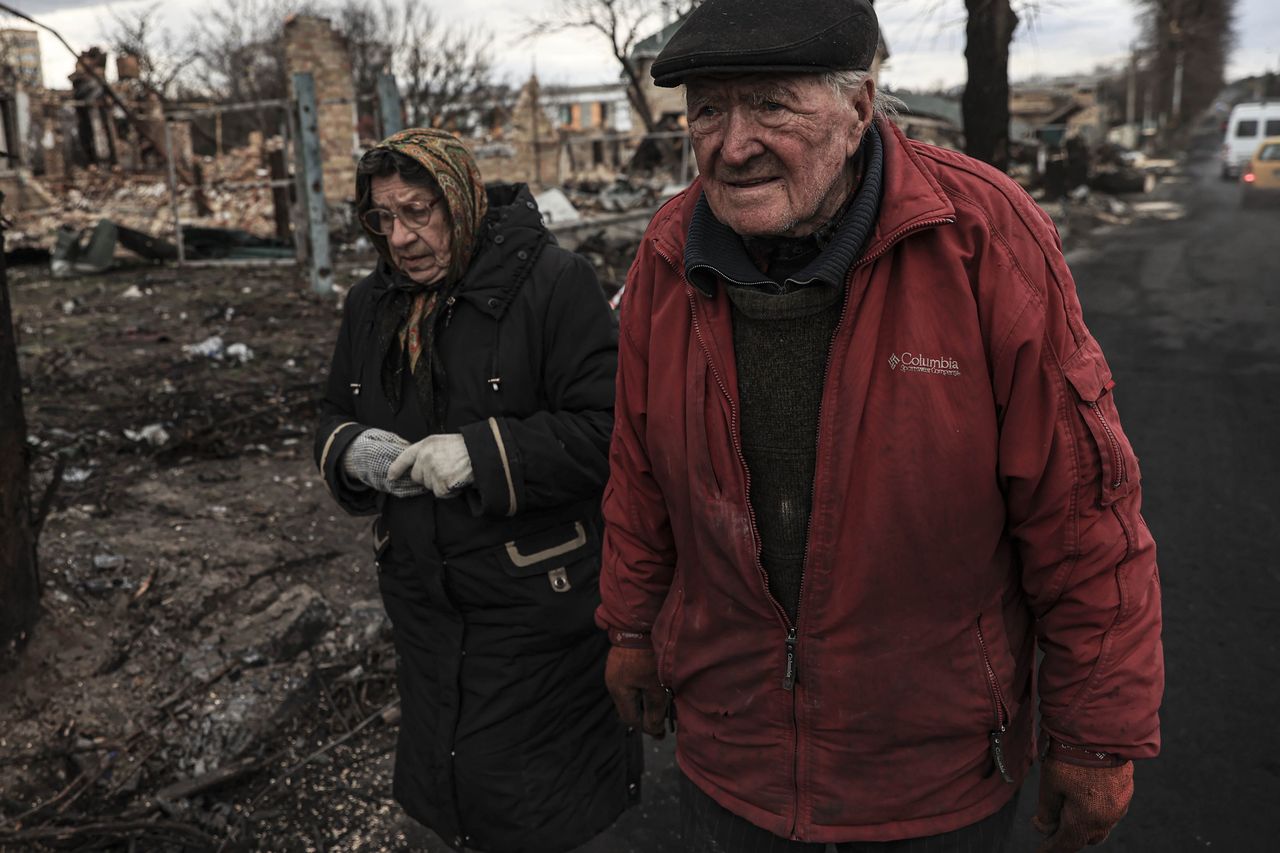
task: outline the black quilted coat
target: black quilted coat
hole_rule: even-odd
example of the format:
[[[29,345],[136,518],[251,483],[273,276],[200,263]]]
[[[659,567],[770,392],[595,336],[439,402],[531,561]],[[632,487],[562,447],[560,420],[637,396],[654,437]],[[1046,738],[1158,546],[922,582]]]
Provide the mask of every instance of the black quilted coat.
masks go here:
[[[551,853],[577,846],[609,826],[639,795],[640,743],[617,719],[602,679],[608,639],[592,623],[599,597],[600,499],[607,476],[616,360],[616,328],[595,277],[584,259],[555,246],[526,187],[490,187],[490,208],[477,251],[454,301],[440,317],[436,351],[445,371],[443,430],[464,435],[476,480],[460,499],[398,498],[350,488],[339,470],[342,451],[364,427],[378,427],[417,442],[431,429],[407,380],[396,413],[383,394],[375,342],[375,312],[391,275],[386,263],[349,292],[317,431],[316,458],[335,500],[351,513],[377,515],[372,528],[380,588],[393,628],[403,709],[393,791],[408,813],[455,847],[502,853]]]

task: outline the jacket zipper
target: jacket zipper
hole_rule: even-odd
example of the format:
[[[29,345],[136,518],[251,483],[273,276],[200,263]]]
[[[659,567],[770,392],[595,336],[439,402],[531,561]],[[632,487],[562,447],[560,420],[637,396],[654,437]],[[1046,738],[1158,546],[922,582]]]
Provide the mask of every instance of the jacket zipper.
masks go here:
[[[740,443],[738,432],[737,407],[712,359],[702,332],[696,309],[696,296],[683,271],[655,243],[655,251],[678,271],[685,285],[690,307],[691,323],[697,340],[719,389],[729,405],[731,437],[736,455],[743,471],[748,497],[746,505],[753,545],[754,563],[767,598],[786,628],[784,640],[784,669],[782,677],[782,688],[792,694],[791,717],[793,738],[792,767],[793,802],[797,805],[791,823],[791,835],[795,830],[798,820],[799,798],[800,794],[798,776],[799,734],[794,692],[798,671],[798,630],[771,592],[767,575],[760,559],[760,542],[755,514],[749,498],[751,477]],[[803,589],[803,575],[802,571],[801,593]]]
[[[1088,405],[1101,425],[1107,437],[1109,448],[1115,467],[1115,473],[1111,488],[1116,490],[1127,478],[1127,470],[1125,461],[1120,451],[1120,446],[1113,430],[1096,401],[1090,401]]]
[[[799,727],[795,704],[794,689],[798,674],[798,630],[771,592],[767,576],[759,557],[760,545],[756,516],[749,500],[751,477],[739,440],[737,407],[711,357],[698,320],[694,290],[682,267],[671,258],[655,239],[654,249],[680,277],[688,296],[692,327],[717,384],[730,409],[731,437],[736,455],[742,468],[748,497],[747,510],[750,530],[752,535],[755,566],[767,597],[786,628],[784,643],[784,668],[782,687],[792,695],[793,765],[793,801],[797,806],[792,818],[790,835],[794,835],[798,823],[800,790],[798,777]],[[955,222],[954,218],[939,218],[910,224],[899,229],[889,236],[878,251],[859,260],[854,267],[873,261],[884,254],[902,238],[917,230]],[[824,390],[834,346],[835,337],[845,319],[849,298],[848,288],[853,276],[851,269],[839,320],[828,350],[827,363],[824,370]],[[812,526],[813,501],[816,496],[816,471],[815,482],[811,486],[811,503],[809,529],[806,533],[806,551],[803,558],[798,600],[802,600],[808,557],[808,542]],[[822,405],[820,401],[818,437],[821,433]],[[997,740],[993,738],[993,748],[999,748]],[[999,766],[1004,766],[1002,753]],[[1003,774],[1008,782],[1012,779]]]
[[[1003,694],[990,657],[979,619],[974,623],[982,656],[997,728],[989,733],[990,748],[995,766],[1005,782],[1011,784],[1015,781],[1008,768],[1004,753],[1004,745],[1003,740],[1009,721]]]
[[[864,256],[854,263],[854,268],[858,267],[876,260],[885,254],[901,239],[916,231],[935,226],[955,223],[956,219],[952,217],[941,217],[910,223],[901,227],[883,240],[881,246],[874,253]]]

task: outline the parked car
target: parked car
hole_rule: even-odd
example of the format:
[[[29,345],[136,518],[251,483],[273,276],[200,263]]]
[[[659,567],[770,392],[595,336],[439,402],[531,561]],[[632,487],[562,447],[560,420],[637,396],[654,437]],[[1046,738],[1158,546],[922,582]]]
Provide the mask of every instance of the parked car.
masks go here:
[[[1280,134],[1264,140],[1257,148],[1245,170],[1242,179],[1243,188],[1242,203],[1246,207],[1265,200],[1280,202]]]
[[[1280,136],[1280,101],[1240,103],[1234,106],[1227,120],[1220,152],[1221,174],[1223,179],[1234,179],[1242,174],[1251,157],[1263,140],[1270,137]]]

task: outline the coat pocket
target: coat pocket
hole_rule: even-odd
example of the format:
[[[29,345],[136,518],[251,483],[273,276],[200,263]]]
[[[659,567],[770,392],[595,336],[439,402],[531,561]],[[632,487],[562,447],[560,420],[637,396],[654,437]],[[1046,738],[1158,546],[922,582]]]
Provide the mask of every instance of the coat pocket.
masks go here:
[[[530,636],[574,636],[596,630],[592,616],[599,601],[600,544],[598,530],[586,521],[575,521],[527,534],[483,550],[447,559],[450,592],[471,623],[506,624],[506,630]]]
[[[1113,393],[1114,383],[1110,369],[1096,341],[1090,338],[1063,366],[1064,373],[1075,394],[1075,405],[1088,430],[1092,447],[1100,460],[1101,474],[1100,505],[1109,506],[1132,492],[1140,482],[1138,460],[1128,439],[1121,428]]]
[[[504,544],[507,573],[515,578],[533,578],[544,576],[552,592],[564,594],[572,591],[574,578],[570,577],[569,566],[577,563],[586,552],[591,539],[583,522],[575,522],[568,526],[558,527],[519,539],[511,540]]]
[[[1015,779],[1006,752],[1006,736],[1013,721],[1013,711],[1004,671],[1012,672],[1013,667],[1008,655],[1004,653],[1003,632],[1000,632],[1001,643],[998,647],[988,641],[988,633],[994,634],[1001,617],[997,613],[996,618],[985,620],[988,632],[984,632],[984,620],[980,614],[974,625],[974,634],[978,647],[981,666],[991,704],[991,727],[988,736],[992,765],[1006,783],[1014,783]]]
[[[684,587],[681,583],[674,585],[657,616],[652,631],[652,637],[658,670],[659,681],[667,689],[674,692],[676,678],[674,665],[677,649],[677,640],[682,618],[684,599]]]

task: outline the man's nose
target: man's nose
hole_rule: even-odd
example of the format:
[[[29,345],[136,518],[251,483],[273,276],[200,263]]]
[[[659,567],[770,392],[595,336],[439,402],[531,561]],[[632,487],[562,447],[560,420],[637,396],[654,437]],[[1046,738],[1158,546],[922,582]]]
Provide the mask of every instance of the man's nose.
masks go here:
[[[727,115],[724,127],[724,134],[720,150],[721,158],[726,165],[737,167],[743,166],[764,150],[758,135],[759,127],[745,110],[732,109]]]

